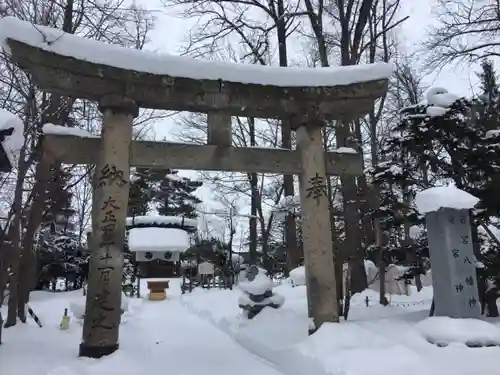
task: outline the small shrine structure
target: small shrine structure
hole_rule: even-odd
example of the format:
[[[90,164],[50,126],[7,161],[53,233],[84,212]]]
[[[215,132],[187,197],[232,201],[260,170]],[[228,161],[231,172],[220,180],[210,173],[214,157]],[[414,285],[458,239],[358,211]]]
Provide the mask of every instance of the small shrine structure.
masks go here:
[[[127,244],[126,248],[133,254],[133,260],[136,270],[135,275],[138,280],[138,284],[140,278],[165,278],[180,277],[181,271],[181,254],[190,248],[192,243],[192,235],[197,231],[197,221],[193,219],[188,219],[180,217],[166,216],[150,216],[127,217],[126,222]]]

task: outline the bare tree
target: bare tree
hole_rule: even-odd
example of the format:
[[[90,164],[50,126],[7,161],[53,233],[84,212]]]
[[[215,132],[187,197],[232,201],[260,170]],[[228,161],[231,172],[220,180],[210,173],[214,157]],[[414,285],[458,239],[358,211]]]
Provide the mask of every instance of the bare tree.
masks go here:
[[[3,101],[4,105],[22,117],[25,123],[26,149],[17,169],[17,184],[11,209],[13,213],[9,228],[11,247],[10,256],[0,271],[6,273],[6,267],[10,267],[11,273],[9,308],[6,326],[16,325],[16,312],[22,322],[26,320],[25,306],[36,278],[36,261],[33,243],[35,234],[40,227],[44,214],[46,182],[51,178],[58,179],[61,164],[49,165],[43,157],[40,140],[43,124],[50,123],[61,125],[82,127],[98,118],[95,105],[89,103],[40,92],[28,76],[14,66],[4,57],[0,63],[0,67],[4,72],[0,81],[0,94],[9,94],[10,98]],[[152,17],[145,11],[135,6],[129,7],[125,6],[123,1],[109,0],[101,4],[96,4],[90,1],[76,3],[72,0],[62,3],[50,0],[35,0],[24,2],[6,0],[5,14],[15,16],[26,21],[61,29],[67,33],[76,34],[134,48],[141,48],[147,40],[146,36],[152,25]],[[25,228],[20,239],[19,236],[20,228]],[[0,284],[0,295],[4,286]]]
[[[394,76],[389,95],[393,98],[392,102],[395,106],[396,111],[393,115],[397,117],[393,120],[397,122],[400,118],[399,112],[405,107],[421,103],[424,97],[424,93],[427,88],[423,83],[423,77],[418,75],[416,69],[412,67],[409,58],[403,56],[397,63]],[[405,222],[403,230],[403,238],[401,242],[409,249],[414,243],[410,235],[410,226],[408,222]],[[404,204],[408,207],[410,207],[413,197],[407,186],[405,186],[402,192]],[[422,283],[420,274],[415,275],[415,284],[419,292],[422,288]],[[420,260],[416,258],[417,256],[412,250],[408,254],[410,258],[409,261],[416,265]],[[427,175],[427,166],[422,164],[421,169],[423,177]]]
[[[264,2],[259,0],[227,0],[223,1],[203,0],[176,0],[165,2],[168,6],[184,7],[183,16],[197,17],[200,21],[195,30],[191,31],[188,43],[187,52],[195,56],[203,56],[207,54],[219,56],[224,55],[227,45],[227,41],[236,39],[245,46],[240,60],[244,60],[248,57],[253,63],[267,65],[272,63],[271,52],[274,44],[278,51],[278,65],[284,67],[288,65],[287,38],[299,26],[295,19],[299,4],[292,1],[274,0]],[[285,222],[285,241],[287,249],[288,268],[294,268],[299,264],[301,255],[297,245],[295,216],[287,215]],[[289,122],[284,120],[281,124],[281,148],[292,148],[292,134]],[[285,197],[294,197],[294,177],[286,174],[283,178],[283,192]],[[256,239],[256,230],[255,221],[250,219],[250,236]],[[251,187],[255,193],[257,181],[254,174],[250,180]],[[257,209],[255,201],[251,201],[251,210],[255,213]],[[255,249],[251,247],[251,254],[255,254]]]
[[[485,58],[500,56],[500,0],[439,0],[437,7],[437,26],[432,27],[423,43],[424,47],[431,52],[426,63],[430,69],[441,68],[447,64],[463,62],[472,63]]]
[[[202,178],[215,189],[218,195],[234,198],[238,196],[241,200],[249,199],[250,203],[250,211],[246,216],[250,225],[249,232],[249,245],[253,263],[257,260],[259,243],[265,260],[266,260],[274,222],[273,215],[270,211],[279,202],[282,197],[283,188],[279,176],[268,176],[250,173],[246,174],[216,172],[218,173],[201,173]],[[275,123],[264,121],[257,121],[252,118],[236,118],[233,127],[233,145],[240,147],[263,146],[276,147],[279,137],[278,132],[279,130]],[[181,130],[176,134],[180,140],[197,143],[205,143],[207,129],[204,115],[190,115],[179,120]]]
[[[338,57],[341,65],[353,65],[358,63],[370,48],[379,48],[382,37],[402,23],[405,19],[397,19],[396,15],[400,5],[399,0],[384,2],[377,0],[339,0],[326,4],[321,0],[314,4],[311,0],[304,0],[304,5],[306,9],[312,32],[312,36],[317,46],[319,62],[323,67],[331,66],[330,56]],[[360,204],[358,194],[358,183],[364,184],[363,178],[359,181],[352,177],[341,177],[341,188],[344,205],[344,216],[346,236],[345,240],[350,268],[351,282],[351,288],[353,292],[359,292],[368,287],[364,265],[364,249],[361,242],[362,238],[360,227]],[[360,121],[353,122],[336,122],[336,147],[351,147],[363,154]],[[334,24],[330,27],[325,20],[329,20]],[[381,10],[382,16],[376,15]]]

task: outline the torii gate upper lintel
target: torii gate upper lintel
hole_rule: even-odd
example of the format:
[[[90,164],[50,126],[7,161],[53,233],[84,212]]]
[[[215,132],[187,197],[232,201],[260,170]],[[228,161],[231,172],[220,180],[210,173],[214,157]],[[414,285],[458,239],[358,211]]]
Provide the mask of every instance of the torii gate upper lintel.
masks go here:
[[[45,136],[44,145],[46,153],[64,162],[96,163],[97,169],[93,206],[94,210],[91,247],[92,257],[83,339],[80,349],[81,356],[99,357],[111,353],[118,348],[118,329],[120,318],[121,274],[129,173],[130,165],[156,166],[176,168],[293,174],[300,174],[300,193],[302,213],[302,229],[307,282],[309,312],[317,327],[324,322],[338,321],[338,314],[333,257],[331,251],[331,231],[325,181],[326,174],[361,174],[360,155],[325,153],[322,142],[322,129],[325,120],[350,120],[367,114],[374,107],[374,101],[386,92],[388,84],[387,76],[363,82],[338,85],[287,87],[278,85],[246,83],[151,74],[100,64],[55,53],[52,49],[19,41],[13,36],[6,39],[12,61],[31,74],[41,89],[66,96],[98,101],[103,117],[101,138],[80,138],[72,136],[51,134]],[[132,142],[132,123],[139,107],[170,110],[208,113],[208,145],[180,145],[157,142]],[[297,134],[298,150],[231,148],[231,116],[279,118],[293,122]]]

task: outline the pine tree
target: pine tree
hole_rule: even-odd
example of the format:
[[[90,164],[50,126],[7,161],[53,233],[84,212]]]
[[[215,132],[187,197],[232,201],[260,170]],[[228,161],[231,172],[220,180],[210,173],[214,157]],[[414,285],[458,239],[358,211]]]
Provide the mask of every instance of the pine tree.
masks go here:
[[[481,100],[489,105],[493,105],[498,104],[500,93],[496,75],[492,61],[488,60],[484,60],[481,65],[482,72],[478,73],[477,75],[480,80],[480,87],[482,92],[481,96],[482,96]]]
[[[139,216],[143,216],[147,214],[149,210],[149,204],[151,200],[151,192],[153,183],[149,178],[149,169],[141,168],[136,168],[130,179],[129,200],[127,210],[127,217]]]
[[[198,216],[196,210],[196,205],[202,201],[193,194],[202,185],[202,181],[194,181],[185,177],[178,176],[178,171],[172,170],[151,170],[151,178],[158,182],[153,193],[153,200],[158,206],[158,211],[161,215],[172,216],[183,216],[187,218],[195,218]]]
[[[67,216],[71,205],[72,193],[68,190],[69,181],[72,176],[68,169],[62,168],[59,170],[51,169],[51,177],[47,185],[45,195],[46,198],[45,209],[43,220],[43,226],[46,227],[50,226],[54,229],[60,215]]]
[[[415,165],[428,165],[434,176],[442,182],[451,180],[457,188],[464,190],[479,198],[480,202],[472,214],[472,234],[476,257],[485,263],[484,275],[498,285],[500,281],[499,254],[497,250],[485,252],[480,249],[481,244],[478,228],[480,224],[489,223],[491,218],[500,216],[500,198],[498,194],[500,187],[500,179],[497,174],[500,169],[500,140],[498,128],[500,116],[498,109],[498,89],[491,63],[484,63],[480,75],[483,92],[477,97],[471,99],[457,98],[451,102],[451,96],[442,90],[432,92],[427,104],[407,109],[405,118],[397,125],[397,130],[402,131],[405,135],[395,142],[416,161]],[[477,282],[482,285],[480,294],[487,293],[484,279],[482,275]],[[488,301],[489,314],[498,315],[495,307]]]

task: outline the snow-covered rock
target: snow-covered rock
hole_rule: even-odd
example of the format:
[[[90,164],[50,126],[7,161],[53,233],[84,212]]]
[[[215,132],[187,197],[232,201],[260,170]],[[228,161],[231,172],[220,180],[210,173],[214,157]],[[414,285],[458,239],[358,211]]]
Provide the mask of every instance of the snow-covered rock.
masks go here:
[[[466,345],[475,347],[480,346],[500,346],[500,329],[490,323],[476,319],[457,319],[446,317],[430,317],[416,324],[417,330],[430,342],[440,346],[446,346],[453,343],[461,343]]]

